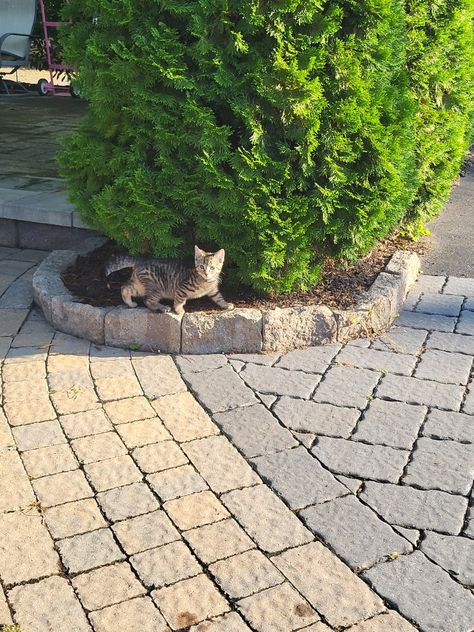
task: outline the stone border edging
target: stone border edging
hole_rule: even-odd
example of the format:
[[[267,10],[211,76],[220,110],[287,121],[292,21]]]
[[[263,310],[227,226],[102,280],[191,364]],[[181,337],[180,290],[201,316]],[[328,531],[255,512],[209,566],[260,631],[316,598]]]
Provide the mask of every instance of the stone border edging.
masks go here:
[[[141,350],[171,353],[197,354],[208,353],[235,353],[284,352],[303,347],[336,342],[346,342],[352,339],[375,335],[385,330],[399,311],[409,289],[416,279],[420,268],[420,258],[413,252],[401,250],[396,252],[368,291],[364,293],[355,307],[348,310],[336,310],[323,305],[268,309],[242,308],[227,312],[193,312],[178,316],[173,313],[155,313],[141,307],[132,309],[122,306],[109,308],[95,307],[77,301],[62,283],[61,272],[76,260],[77,256],[96,248],[103,239],[92,238],[83,243],[80,249],[53,251],[40,265],[33,277],[34,300],[51,324],[60,331],[87,339],[95,343],[125,348],[135,345]]]

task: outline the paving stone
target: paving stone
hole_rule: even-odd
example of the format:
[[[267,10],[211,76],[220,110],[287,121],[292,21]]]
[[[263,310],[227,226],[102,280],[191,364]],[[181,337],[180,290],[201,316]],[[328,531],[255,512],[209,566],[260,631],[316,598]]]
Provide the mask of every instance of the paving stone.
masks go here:
[[[241,369],[245,367],[245,363],[240,361],[236,360],[229,359],[229,363],[234,369],[238,374],[241,370]]]
[[[15,382],[37,378],[46,378],[46,367],[44,362],[37,361],[4,365],[2,369],[3,378],[5,382]]]
[[[382,372],[390,372],[403,375],[411,375],[416,363],[416,358],[412,355],[372,349],[357,348],[353,346],[346,346],[337,357],[336,362],[341,365],[370,369]]]
[[[0,336],[0,358],[4,358],[7,354],[10,348],[11,343],[12,341],[12,337],[10,336]]]
[[[474,596],[451,579],[448,574],[432,563],[421,552],[417,551],[408,556],[402,556],[391,562],[379,565],[365,572],[364,576],[369,580],[376,590],[397,607],[403,615],[414,621],[426,632],[467,632],[472,629],[472,622],[474,618]]]
[[[413,405],[397,402],[375,399],[370,404],[358,426],[353,436],[353,440],[401,448],[410,449],[417,437],[418,433],[427,411],[426,407]]]
[[[22,459],[26,470],[29,476],[33,478],[54,474],[75,469],[78,467],[77,461],[70,447],[66,444],[60,444],[28,451],[22,454]]]
[[[298,441],[304,446],[310,449],[313,445],[316,439],[316,434],[311,433],[303,432],[292,431],[292,434],[295,438]]]
[[[142,475],[129,455],[125,454],[113,458],[88,464],[84,467],[87,477],[97,492],[106,491],[113,488],[120,487],[143,480]]]
[[[191,355],[181,354],[176,356],[175,360],[178,367],[183,373],[189,373],[200,372],[206,370],[218,368],[227,364],[227,357],[223,354],[207,354]],[[239,358],[240,356],[231,355],[230,358]]]
[[[29,399],[23,402],[16,402],[6,403],[4,407],[5,413],[11,426],[17,426],[55,419],[57,415],[48,398],[38,400]]]
[[[124,632],[168,632],[169,629],[165,621],[149,597],[139,597],[103,609],[92,613],[90,617],[96,632],[108,632],[116,630]]]
[[[249,537],[233,519],[226,519],[226,520],[196,528],[185,532],[184,536],[195,553],[205,564],[209,564],[218,560],[238,554],[255,547],[255,545]]]
[[[469,386],[465,400],[463,406],[463,412],[468,413],[466,414],[474,415],[474,384],[472,381]]]
[[[28,272],[21,277],[15,280],[3,294],[0,299],[0,309],[6,308],[21,309],[29,309],[33,302],[33,292],[31,276]]]
[[[413,291],[420,293],[429,292],[433,293],[437,292],[441,292],[446,280],[445,276],[422,274],[421,273],[411,291]]]
[[[364,408],[376,385],[380,378],[380,373],[364,369],[335,366],[326,373],[325,377],[316,390],[313,399],[318,402],[333,404],[338,406]]]
[[[166,441],[137,448],[132,451],[133,458],[144,473],[153,473],[184,465],[188,463],[188,459],[177,444],[172,441]]]
[[[396,326],[403,326],[432,331],[449,332],[453,332],[456,324],[456,318],[447,316],[421,313],[412,311],[403,310],[398,318],[394,322]]]
[[[42,349],[27,347],[15,348],[11,347],[8,352],[5,358],[5,364],[17,364],[34,362],[39,361],[45,362],[48,353],[47,349]]]
[[[5,586],[16,584],[33,580],[59,572],[59,557],[54,549],[52,539],[43,523],[41,515],[33,508],[24,511],[0,514],[0,532],[2,536],[0,540],[0,575]]]
[[[273,367],[260,366],[252,364],[248,364],[240,373],[240,377],[253,389],[263,393],[269,393],[292,396],[296,397],[309,398],[314,389],[321,379],[319,375],[304,373],[300,371],[294,371]]]
[[[378,387],[377,396],[382,398],[386,398],[413,404],[418,404],[450,410],[458,410],[462,400],[463,390],[460,386],[449,384],[443,384],[438,382],[389,374],[383,378],[381,385]]]
[[[102,567],[77,576],[71,581],[82,603],[87,610],[91,611],[100,609],[113,604],[126,601],[145,594],[146,590],[144,588],[136,578],[128,564],[123,562],[108,566]]]
[[[50,344],[54,334],[54,330],[52,329],[42,331],[35,333],[23,333],[23,327],[19,334],[17,334],[12,342],[12,347],[38,347],[42,345]]]
[[[67,580],[62,577],[55,576],[44,579],[37,583],[23,585],[12,589],[8,594],[15,611],[16,620],[20,629],[26,632],[30,631],[39,632],[64,632],[68,631],[81,632],[91,632],[92,629],[89,624],[79,602]]]
[[[472,364],[472,358],[466,355],[446,352],[440,350],[428,349],[423,355],[420,362],[415,371],[415,376],[419,378],[433,380],[445,383],[462,384],[466,384],[468,380]]]
[[[332,474],[325,470],[315,458],[311,456],[303,446],[279,452],[275,454],[263,456],[252,460],[259,473],[270,485],[287,503],[293,510],[302,508],[311,504],[324,502],[347,493],[346,488],[337,481]]]
[[[409,528],[424,529],[431,529],[450,534],[457,534],[461,530],[467,505],[467,499],[444,492],[433,490],[420,490],[406,486],[401,486],[371,482],[367,482],[364,489],[360,495],[361,500],[369,505],[385,520],[391,524]]]
[[[0,452],[10,450],[16,448],[15,443],[9,426],[5,418],[0,411]]]
[[[54,339],[54,344],[51,353],[58,355],[76,355],[86,358],[88,357],[91,346],[90,342],[80,338],[61,332],[56,332]]]
[[[211,582],[203,573],[195,577],[183,580],[173,585],[153,591],[152,596],[154,600],[173,630],[182,629],[216,615],[229,611],[230,607]]]
[[[277,399],[278,398],[274,395],[269,394],[265,394],[257,392],[258,397],[266,407],[270,409]]]
[[[91,345],[90,352],[90,358],[91,364],[98,362],[106,362],[108,361],[115,362],[116,359],[130,359],[130,351],[126,349],[113,347],[106,345]]]
[[[233,359],[241,361],[245,363],[250,363],[262,365],[266,366],[270,366],[276,363],[280,356],[276,353],[267,353],[264,352],[256,354],[230,354],[228,359]]]
[[[89,366],[89,360],[88,356],[74,355],[67,354],[61,355],[55,355],[49,354],[47,363],[48,373],[59,373],[80,370],[88,370]],[[54,349],[54,343],[52,347]],[[34,359],[40,359],[39,357]]]
[[[71,445],[80,462],[85,464],[108,459],[127,453],[127,449],[117,434],[113,432],[107,432],[76,439],[71,441]]]
[[[282,356],[275,365],[275,367],[321,374],[325,372],[329,365],[341,348],[341,345],[335,344],[323,345],[325,346],[309,347],[305,349],[292,351]]]
[[[145,445],[171,439],[171,436],[158,418],[147,419],[119,425],[116,429],[118,433],[121,437],[127,448],[131,449]]]
[[[240,406],[247,406],[256,403],[257,399],[251,389],[247,387],[241,379],[229,365],[218,369],[204,371],[197,373],[188,374],[187,377],[193,391],[201,403],[212,412],[220,412],[236,408]]]
[[[167,516],[164,511],[158,510],[153,512],[119,522],[114,524],[112,528],[121,545],[128,555],[132,555],[139,552],[166,544],[179,539],[180,535]]]
[[[90,435],[100,434],[109,431],[113,429],[112,425],[105,415],[103,409],[97,409],[61,416],[60,419],[61,426],[69,439],[74,439]]]
[[[312,539],[312,535],[301,523],[298,519],[269,488],[263,485],[229,492],[221,497],[222,501],[261,549],[269,553],[274,553],[290,547],[305,543]]]
[[[246,625],[238,614],[234,612],[229,613],[211,620],[206,621],[190,628],[189,632],[250,632],[250,628]]]
[[[3,590],[0,585],[0,620],[3,626],[11,625],[13,624],[13,620],[11,616],[10,608],[9,607]]]
[[[443,290],[443,294],[457,294],[467,296],[474,296],[474,279],[468,278],[449,276],[446,284]]]
[[[348,632],[416,632],[416,628],[394,611],[390,611],[378,615],[370,620],[364,621],[348,628]]]
[[[33,399],[42,399],[48,397],[48,387],[45,379],[37,378],[16,382],[6,382],[4,386],[4,398],[6,402],[25,401]]]
[[[51,399],[58,414],[62,415],[94,409],[99,407],[99,405],[95,391],[91,388],[87,388],[79,386],[74,386],[66,391],[57,392],[51,394]]]
[[[350,495],[342,498],[337,498],[326,503],[309,507],[300,513],[308,527],[330,545],[331,549],[352,568],[358,570],[369,567],[394,553],[401,554],[409,552],[413,549],[408,542],[397,534],[370,509],[364,505],[354,496]]]
[[[449,295],[436,293],[424,293],[415,309],[418,312],[458,317],[464,300],[464,296]]]
[[[384,610],[384,605],[380,598],[370,590],[366,584],[360,579],[328,549],[319,542],[313,542],[306,545],[286,551],[271,559],[295,587],[328,622],[332,626],[348,626],[375,615]]]
[[[184,451],[214,492],[219,493],[259,483],[260,479],[225,437],[221,436],[214,436],[186,443],[183,447]]]
[[[48,507],[85,498],[92,497],[93,493],[82,471],[78,470],[74,470],[40,478],[32,481],[32,485],[39,500],[43,507]]]
[[[12,336],[16,335],[28,314],[29,309],[1,309],[0,332],[0,336]]]
[[[341,474],[358,477],[365,479],[396,482],[402,474],[409,457],[409,451],[396,449],[386,446],[365,444],[355,441],[348,441],[344,439],[325,437],[320,437],[311,452],[327,467],[332,471]]]
[[[35,498],[27,475],[18,454],[14,451],[6,451],[0,454],[0,512],[17,510],[26,506],[34,502]]]
[[[122,358],[118,357],[111,361],[106,360],[102,361],[91,362],[90,367],[91,373],[94,379],[115,378],[124,378],[128,377],[135,378],[135,373],[132,364],[129,358]]]
[[[97,499],[107,517],[112,521],[116,521],[146,513],[153,511],[159,508],[158,502],[148,488],[144,483],[135,483],[122,487],[115,488],[111,490],[99,493]]]
[[[156,413],[146,398],[142,396],[141,397],[137,397],[121,399],[116,401],[108,402],[104,404],[104,409],[111,421],[115,424],[121,424],[144,419],[155,417]]]
[[[283,582],[284,579],[282,575],[269,560],[260,551],[254,550],[250,550],[210,565],[209,569],[224,592],[232,599],[238,599],[247,596]]]
[[[123,560],[125,556],[121,552],[114,540],[110,530],[105,528],[57,541],[56,544],[62,559],[64,565],[70,573],[78,573]]]
[[[343,437],[348,438],[353,430],[360,415],[360,411],[355,408],[349,408],[286,397],[282,397],[274,407],[273,411],[285,426],[295,431]]]
[[[96,389],[101,401],[108,401],[134,397],[142,394],[142,390],[136,377],[134,376],[101,378],[95,380]]]
[[[456,327],[456,333],[469,335],[474,336],[474,313],[470,311],[462,310],[460,318]]]
[[[433,561],[452,574],[462,584],[470,586],[474,585],[474,541],[468,538],[443,535],[433,532],[427,531],[424,538],[421,543],[421,550]]]
[[[280,425],[270,412],[261,404],[240,408],[222,413],[215,414],[214,419],[243,455],[248,458],[274,452],[299,445],[291,433]]]
[[[51,393],[65,391],[71,388],[71,391],[77,387],[82,387],[92,389],[93,387],[93,383],[89,371],[85,368],[83,369],[79,369],[48,374],[48,380],[49,388]]]
[[[132,362],[144,393],[148,397],[153,398],[175,393],[186,391],[186,386],[181,377],[172,359],[168,356],[149,355],[144,357],[138,357],[132,358]]]
[[[470,298],[467,298],[463,306],[463,309],[473,311],[474,309],[474,297]]]
[[[47,526],[53,538],[60,539],[101,528],[107,525],[101,514],[98,505],[94,499],[85,499],[45,509],[43,514]]]
[[[416,547],[420,539],[420,531],[403,527],[397,526],[393,526],[394,530],[402,535],[410,542]]]
[[[407,467],[403,480],[406,484],[427,489],[437,489],[467,495],[471,490],[474,474],[474,445],[461,444],[453,441],[443,441],[422,437],[417,442],[410,462]]]
[[[181,442],[204,437],[218,433],[218,430],[205,412],[190,393],[186,392],[159,398],[152,403],[157,415],[164,423],[166,427],[171,433],[176,441]]]
[[[335,478],[348,488],[352,493],[356,494],[359,490],[363,482],[362,480],[354,478],[341,475],[336,475]]]
[[[210,491],[204,491],[166,502],[163,507],[173,521],[181,530],[185,530],[218,521],[229,516],[229,513],[219,500]]]
[[[177,468],[169,469],[149,475],[147,479],[150,484],[162,501],[162,502],[208,489],[207,484],[191,465],[184,465]]]
[[[285,632],[298,629],[306,623],[316,622],[320,619],[311,606],[286,582],[280,586],[268,589],[255,595],[243,599],[238,602],[239,608],[249,622],[260,632]]]
[[[130,561],[144,585],[149,588],[159,588],[199,574],[203,570],[184,543],[180,541],[176,541],[157,548],[151,549],[138,553],[130,558]]]
[[[59,444],[66,443],[66,438],[57,420],[52,420],[13,428],[12,433],[15,439],[17,446],[20,451],[25,451]]]

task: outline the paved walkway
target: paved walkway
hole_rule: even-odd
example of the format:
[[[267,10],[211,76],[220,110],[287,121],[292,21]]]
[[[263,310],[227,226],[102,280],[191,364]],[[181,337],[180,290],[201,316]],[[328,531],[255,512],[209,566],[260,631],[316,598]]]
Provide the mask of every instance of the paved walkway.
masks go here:
[[[5,249],[0,249],[0,353],[4,417],[0,412],[0,623],[18,623],[22,632],[162,632],[169,629],[196,632],[323,632],[346,629],[356,632],[470,632],[474,623],[474,514],[469,511],[474,469],[474,389],[471,370],[474,353],[474,279],[421,276],[393,330],[377,340],[314,348],[278,356],[159,356],[102,347],[53,331],[31,304],[31,273],[43,252]]]

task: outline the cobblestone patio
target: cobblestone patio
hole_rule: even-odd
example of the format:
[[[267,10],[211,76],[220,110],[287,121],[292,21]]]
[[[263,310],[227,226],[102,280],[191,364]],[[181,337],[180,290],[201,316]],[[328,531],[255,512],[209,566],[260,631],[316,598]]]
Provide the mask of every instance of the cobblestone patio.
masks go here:
[[[31,274],[44,252],[0,248],[0,354],[4,416],[0,412],[0,624],[15,621],[23,632],[163,632],[168,629],[195,632],[319,632],[348,629],[352,632],[470,632],[474,621],[474,509],[470,509],[474,468],[474,279],[422,275],[390,333],[375,340],[311,348],[282,355],[160,356],[99,346],[53,331],[31,303]]]

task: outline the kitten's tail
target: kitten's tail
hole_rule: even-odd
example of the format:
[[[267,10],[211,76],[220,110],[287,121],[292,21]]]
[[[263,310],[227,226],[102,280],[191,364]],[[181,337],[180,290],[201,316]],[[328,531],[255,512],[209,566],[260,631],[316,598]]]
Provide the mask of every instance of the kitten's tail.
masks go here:
[[[106,265],[105,270],[105,276],[108,276],[112,273],[125,268],[134,268],[137,263],[137,258],[131,256],[125,255],[120,255],[114,257],[110,259]]]

